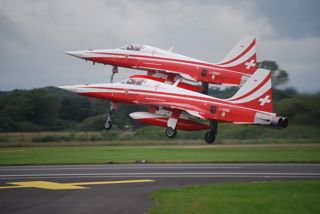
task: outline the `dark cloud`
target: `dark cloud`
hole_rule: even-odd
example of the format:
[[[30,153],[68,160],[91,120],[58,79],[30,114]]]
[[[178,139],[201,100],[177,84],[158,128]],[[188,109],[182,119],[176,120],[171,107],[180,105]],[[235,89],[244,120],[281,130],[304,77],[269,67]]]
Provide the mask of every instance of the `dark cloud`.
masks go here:
[[[320,0],[281,0],[283,1],[275,0],[269,0],[267,1],[256,1],[258,10],[257,13],[259,13],[268,19],[275,30],[276,37],[285,37],[299,39],[306,37],[320,37],[320,12],[319,14],[320,6]]]
[[[15,38],[18,39],[20,38],[19,33],[15,27],[15,25],[5,16],[0,13],[0,28],[1,30],[0,39],[5,41],[2,41],[0,42],[2,43],[4,42],[7,40]]]

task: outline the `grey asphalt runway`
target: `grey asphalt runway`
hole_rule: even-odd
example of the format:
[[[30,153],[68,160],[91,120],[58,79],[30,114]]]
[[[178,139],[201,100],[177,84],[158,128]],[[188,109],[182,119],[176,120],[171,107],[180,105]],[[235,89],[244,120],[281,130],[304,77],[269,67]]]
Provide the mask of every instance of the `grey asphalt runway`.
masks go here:
[[[154,204],[150,198],[151,192],[164,188],[180,187],[188,185],[224,182],[242,182],[303,179],[320,179],[320,164],[127,164],[123,165],[61,165],[39,166],[8,166],[0,167],[0,213],[44,213],[48,214],[53,213],[143,213]]]

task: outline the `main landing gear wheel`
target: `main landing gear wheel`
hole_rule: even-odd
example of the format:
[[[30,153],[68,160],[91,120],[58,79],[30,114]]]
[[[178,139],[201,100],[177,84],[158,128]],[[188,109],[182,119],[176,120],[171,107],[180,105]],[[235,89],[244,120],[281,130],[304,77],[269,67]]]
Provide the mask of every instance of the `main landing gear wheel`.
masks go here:
[[[212,132],[210,131],[206,133],[204,138],[207,143],[210,144],[214,143],[216,137],[215,133]]]
[[[166,136],[169,138],[174,138],[175,137],[177,133],[176,129],[174,129],[170,127],[169,126],[166,130]]]
[[[108,120],[107,120],[104,126],[106,130],[110,130],[112,127],[112,122]]]
[[[204,139],[208,144],[213,144],[216,138],[218,126],[218,122],[214,120],[212,120],[211,122],[210,120],[210,125],[211,127],[209,131],[205,134]]]

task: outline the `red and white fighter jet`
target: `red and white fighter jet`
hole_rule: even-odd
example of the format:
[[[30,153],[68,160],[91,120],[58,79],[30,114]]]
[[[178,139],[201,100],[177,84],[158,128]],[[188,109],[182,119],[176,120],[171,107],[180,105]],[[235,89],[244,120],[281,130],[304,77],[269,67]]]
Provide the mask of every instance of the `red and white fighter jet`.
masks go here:
[[[238,91],[234,96],[228,99],[220,99],[192,91],[177,87],[180,81],[179,79],[172,85],[164,83],[160,78],[150,76],[140,75],[131,76],[129,79],[116,83],[63,86],[59,87],[85,96],[96,98],[109,100],[113,103],[123,103],[147,106],[150,110],[147,112],[136,112],[129,114],[132,118],[148,124],[166,127],[166,134],[169,138],[173,138],[179,130],[193,131],[198,130],[209,130],[205,135],[205,141],[210,144],[214,142],[217,132],[218,122],[228,122],[236,124],[241,124],[271,126],[282,128],[288,127],[288,118],[279,116],[272,111],[272,105],[271,72],[264,69],[258,69]],[[110,129],[112,125],[110,114],[109,114],[104,128]],[[210,126],[198,121],[202,119],[210,121]]]
[[[135,44],[116,49],[90,50],[65,52],[72,56],[91,61],[94,63],[101,63],[113,66],[111,79],[111,83],[115,73],[118,73],[118,67],[123,67],[148,71],[148,75],[159,77],[173,84],[177,79],[181,79],[198,82],[203,82],[202,87],[203,93],[207,93],[209,83],[214,84],[236,85],[235,86],[243,85],[248,78],[257,70],[256,61],[256,42],[254,37],[244,36],[220,63],[210,63],[182,55],[172,52],[172,48],[168,50],[164,50],[154,47],[146,45],[139,45]],[[195,90],[191,85],[190,87]]]

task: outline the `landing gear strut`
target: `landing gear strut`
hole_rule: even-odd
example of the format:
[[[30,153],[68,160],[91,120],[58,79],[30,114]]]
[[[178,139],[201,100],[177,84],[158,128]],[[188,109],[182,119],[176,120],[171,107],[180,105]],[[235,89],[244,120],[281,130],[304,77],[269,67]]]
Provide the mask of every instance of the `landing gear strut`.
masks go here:
[[[203,89],[201,93],[203,94],[208,95],[209,84],[206,82],[202,82],[202,87]]]
[[[211,121],[210,123],[211,127],[209,131],[205,134],[204,138],[207,143],[210,144],[214,143],[214,142],[216,138],[218,125],[217,121]]]
[[[110,83],[114,82],[113,81],[114,76],[117,72],[118,74],[118,67],[117,66],[113,66],[112,68],[112,72],[110,80]]]
[[[111,102],[110,105],[110,110],[107,115],[107,119],[105,124],[104,127],[106,130],[110,130],[112,127],[112,122],[111,118],[113,111],[117,109],[117,107],[116,103]]]
[[[112,123],[111,119],[112,111],[110,111],[107,115],[107,119],[105,124],[104,127],[106,130],[110,130],[112,127]]]
[[[174,129],[171,127],[167,127],[166,132],[166,136],[169,138],[174,138],[175,137],[177,133],[176,129]]]

